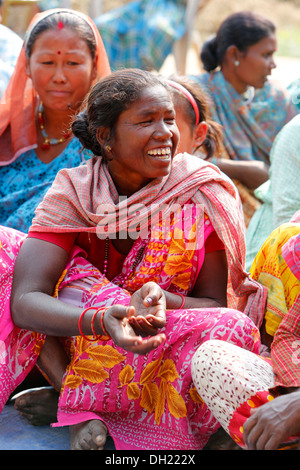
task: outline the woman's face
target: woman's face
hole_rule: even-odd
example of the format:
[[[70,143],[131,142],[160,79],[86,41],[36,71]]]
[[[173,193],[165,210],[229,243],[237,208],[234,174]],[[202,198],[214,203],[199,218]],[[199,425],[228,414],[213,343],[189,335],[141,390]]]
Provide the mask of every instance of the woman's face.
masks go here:
[[[112,149],[112,160],[108,162],[110,172],[120,194],[129,195],[141,188],[154,178],[161,178],[169,174],[179,139],[179,132],[175,120],[175,113],[172,101],[167,91],[163,86],[158,85],[153,87],[145,89],[138,100],[119,116],[114,134],[109,143]]]
[[[238,57],[239,64],[235,68],[235,78],[237,82],[237,86],[234,88],[241,87],[236,91],[244,92],[248,85],[259,89],[263,87],[268,77],[276,66],[273,56],[277,48],[277,43],[275,35],[272,35],[264,38],[255,44],[249,47],[246,53],[238,53]]]
[[[80,105],[84,97],[88,91],[96,74],[96,61],[92,59],[91,53],[85,40],[80,39],[74,31],[67,27],[52,29],[45,31],[39,35],[33,46],[31,57],[27,61],[27,73],[33,81],[33,85],[45,107],[57,110],[65,110],[69,108],[76,110]]]
[[[179,143],[177,149],[177,153],[185,153],[194,154],[198,148],[202,145],[206,137],[207,133],[207,122],[201,121],[196,127],[191,123],[191,119],[185,106],[182,101],[178,101],[178,103],[175,102],[176,122],[179,130],[180,136]]]
[[[176,121],[179,131],[180,135],[180,139],[177,150],[177,153],[181,153],[186,152],[192,155],[196,146],[195,141],[195,133],[193,127],[190,123],[189,119],[187,119],[186,113],[182,107],[175,105],[176,117]]]

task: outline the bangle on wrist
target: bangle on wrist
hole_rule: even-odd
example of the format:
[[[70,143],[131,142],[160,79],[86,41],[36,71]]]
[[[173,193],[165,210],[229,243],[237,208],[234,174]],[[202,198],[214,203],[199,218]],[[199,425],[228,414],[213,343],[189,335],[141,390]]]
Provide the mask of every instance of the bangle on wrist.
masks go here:
[[[184,305],[185,305],[185,301],[186,299],[184,295],[180,293],[175,293],[176,295],[181,297],[182,300],[181,305],[176,309],[183,309]]]
[[[103,334],[105,336],[109,338],[111,338],[111,337],[107,332],[104,326],[104,315],[106,311],[109,307],[105,307],[99,310],[103,310],[102,311],[100,319],[100,322]]]
[[[106,336],[110,337],[106,332],[103,325],[103,317],[105,312],[107,308],[105,307],[87,307],[81,314],[79,318],[78,325],[79,331],[81,336],[88,341],[96,341],[103,338],[102,337],[102,336]],[[84,316],[88,310],[96,310],[91,320],[91,329],[94,335],[93,337],[89,337],[85,335],[84,334],[82,330],[82,325],[81,324],[84,317]],[[100,311],[102,312],[100,322],[103,333],[103,334],[99,335],[95,332],[94,323],[97,315]]]

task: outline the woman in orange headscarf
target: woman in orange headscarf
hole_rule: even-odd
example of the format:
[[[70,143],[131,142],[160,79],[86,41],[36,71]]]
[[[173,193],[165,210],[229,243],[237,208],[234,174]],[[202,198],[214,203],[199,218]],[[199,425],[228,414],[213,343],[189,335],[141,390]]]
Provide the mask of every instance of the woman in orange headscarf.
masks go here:
[[[85,155],[78,140],[69,132],[70,122],[81,105],[92,83],[110,73],[110,67],[103,43],[98,31],[93,22],[85,15],[77,11],[64,9],[52,9],[34,16],[26,34],[24,44],[16,65],[15,70],[0,104],[0,224],[27,232],[34,214],[35,209],[52,183],[58,171],[62,168],[76,166],[90,156]]]

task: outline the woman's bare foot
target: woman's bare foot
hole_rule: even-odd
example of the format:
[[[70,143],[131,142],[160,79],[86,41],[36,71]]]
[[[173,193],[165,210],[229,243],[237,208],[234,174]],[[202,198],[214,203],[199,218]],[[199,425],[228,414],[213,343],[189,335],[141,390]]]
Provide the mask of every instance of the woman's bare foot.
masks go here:
[[[96,419],[92,420],[76,424],[77,425],[70,426],[70,436],[71,450],[103,450],[106,442],[107,436],[107,428],[101,420]]]
[[[25,392],[15,399],[14,407],[21,413],[21,415],[28,419],[31,424],[36,426],[47,425],[57,421],[57,414],[59,394],[54,388],[43,388],[41,389]]]

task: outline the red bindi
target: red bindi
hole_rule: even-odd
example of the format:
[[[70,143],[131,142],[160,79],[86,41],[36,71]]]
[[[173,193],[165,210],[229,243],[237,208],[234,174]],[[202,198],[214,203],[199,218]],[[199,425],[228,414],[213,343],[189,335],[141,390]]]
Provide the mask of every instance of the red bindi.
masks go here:
[[[61,53],[60,49],[59,51],[58,49],[57,54],[60,55]]]
[[[61,30],[64,26],[63,22],[61,20],[58,24],[58,28]]]

